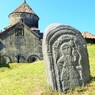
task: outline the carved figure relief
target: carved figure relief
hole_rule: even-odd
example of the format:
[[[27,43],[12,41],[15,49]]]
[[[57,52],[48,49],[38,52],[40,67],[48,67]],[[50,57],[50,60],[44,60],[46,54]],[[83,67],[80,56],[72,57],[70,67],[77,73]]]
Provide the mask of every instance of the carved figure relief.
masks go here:
[[[54,25],[56,24],[49,26],[46,30],[44,34],[43,43],[43,53],[44,59],[46,63],[47,68],[47,77],[49,85],[53,88],[52,89],[59,91],[65,91],[69,89],[73,89],[78,86],[84,86],[90,79],[90,74],[89,63],[87,51],[86,44],[84,39],[79,31],[69,26],[63,25]]]
[[[63,44],[62,45],[60,49],[61,53],[62,53],[60,57],[57,62],[58,69],[59,73],[59,78],[61,82],[61,87],[63,91],[69,89],[70,85],[72,87],[74,87],[80,84],[81,75],[77,68],[77,66],[81,66],[80,67],[82,66],[76,63],[79,63],[75,61],[77,61],[81,58],[78,57],[80,57],[77,52],[72,45],[74,43],[67,42]],[[76,84],[72,83],[75,82],[76,82]],[[75,55],[76,54],[78,55]]]

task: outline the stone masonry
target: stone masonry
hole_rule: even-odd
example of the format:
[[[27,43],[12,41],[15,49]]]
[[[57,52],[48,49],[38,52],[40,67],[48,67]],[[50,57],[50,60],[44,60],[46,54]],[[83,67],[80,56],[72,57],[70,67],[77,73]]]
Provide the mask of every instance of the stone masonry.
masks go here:
[[[5,60],[6,58],[6,63],[13,62],[19,62],[17,63],[24,62],[31,62],[42,59],[43,58],[42,53],[42,45],[41,41],[40,30],[39,31],[38,26],[39,18],[35,13],[29,6],[25,1],[24,3],[23,3],[15,10],[10,14],[9,13],[10,25],[7,27],[6,27],[4,31],[0,33],[0,53],[1,59],[3,56]],[[0,62],[2,63],[1,60]]]

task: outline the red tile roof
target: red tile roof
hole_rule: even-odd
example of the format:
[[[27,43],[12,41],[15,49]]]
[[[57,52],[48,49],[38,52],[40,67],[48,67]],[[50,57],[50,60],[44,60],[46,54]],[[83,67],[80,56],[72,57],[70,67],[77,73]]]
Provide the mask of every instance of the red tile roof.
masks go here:
[[[95,35],[92,34],[87,32],[82,32],[83,37],[86,38],[95,39]]]
[[[31,8],[26,2],[25,2],[21,4],[17,9],[12,12],[12,13],[16,13],[21,12],[31,13],[35,15],[37,15],[35,13]]]

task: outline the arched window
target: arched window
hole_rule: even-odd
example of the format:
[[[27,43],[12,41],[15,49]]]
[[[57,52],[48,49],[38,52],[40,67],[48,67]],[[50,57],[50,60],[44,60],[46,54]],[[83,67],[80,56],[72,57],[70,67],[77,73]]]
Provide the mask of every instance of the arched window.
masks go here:
[[[0,63],[3,64],[7,64],[12,62],[10,57],[6,55],[0,55]]]
[[[28,57],[27,62],[30,63],[40,60],[40,58],[36,55],[32,55]]]

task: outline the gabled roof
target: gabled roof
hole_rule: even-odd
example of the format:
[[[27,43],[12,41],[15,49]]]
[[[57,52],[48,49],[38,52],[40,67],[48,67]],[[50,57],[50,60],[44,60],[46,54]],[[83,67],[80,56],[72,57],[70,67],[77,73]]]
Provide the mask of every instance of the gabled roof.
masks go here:
[[[84,38],[95,39],[95,35],[92,34],[88,32],[82,32],[82,34]]]
[[[31,31],[31,33],[38,37],[39,37],[41,36],[31,30],[31,28],[30,28],[25,24],[22,22],[20,21],[16,23],[16,24],[8,26],[9,27],[4,28],[5,30],[0,33],[0,36],[4,33],[8,31],[12,28],[19,24],[23,24],[27,29]]]
[[[15,23],[14,25],[10,25],[4,28],[4,31],[0,32],[0,36],[4,33],[8,31],[10,30],[8,29],[10,29],[17,25],[19,22]]]
[[[31,7],[25,2],[21,4],[17,9],[12,12],[13,13],[30,13],[36,15],[35,13],[31,8]]]

